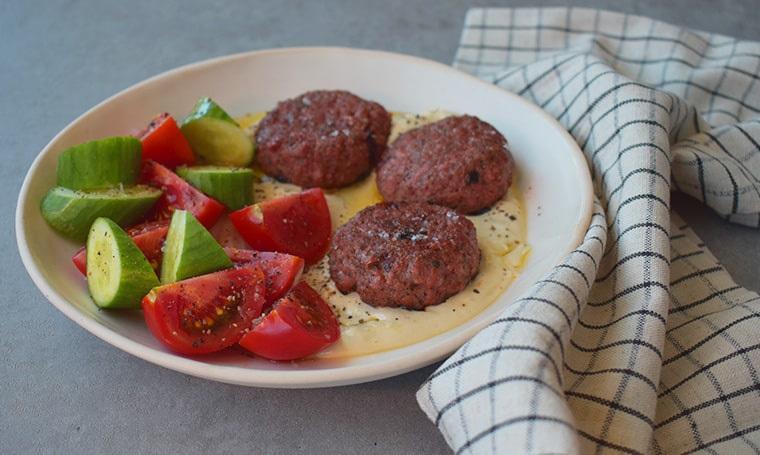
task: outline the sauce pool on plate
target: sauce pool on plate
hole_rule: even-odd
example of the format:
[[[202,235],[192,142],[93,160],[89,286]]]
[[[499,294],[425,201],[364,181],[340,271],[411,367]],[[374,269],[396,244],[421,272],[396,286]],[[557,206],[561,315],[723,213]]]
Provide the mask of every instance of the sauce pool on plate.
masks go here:
[[[343,294],[336,289],[330,278],[327,256],[305,272],[302,278],[318,291],[333,309],[341,324],[341,337],[338,342],[316,355],[317,358],[339,358],[366,355],[411,345],[450,330],[475,316],[495,301],[519,274],[530,252],[527,242],[524,208],[517,186],[514,182],[506,195],[483,214],[467,216],[475,225],[482,256],[479,272],[464,290],[440,304],[418,311],[399,308],[377,308],[362,302],[356,293]],[[332,218],[333,230],[344,223],[363,208],[381,201],[373,173],[362,181],[341,189],[325,191]],[[390,142],[406,130],[441,119],[451,114],[445,111],[436,110],[425,113],[415,114],[393,113]],[[254,186],[254,200],[259,201],[301,191],[300,187],[275,181],[269,178],[262,178]],[[238,119],[239,123],[252,133],[264,113],[256,113]]]

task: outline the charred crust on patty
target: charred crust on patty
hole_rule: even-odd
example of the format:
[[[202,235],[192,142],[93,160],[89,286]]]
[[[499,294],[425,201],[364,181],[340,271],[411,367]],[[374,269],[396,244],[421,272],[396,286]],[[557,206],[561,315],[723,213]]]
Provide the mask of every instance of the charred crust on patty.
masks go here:
[[[382,157],[386,149],[391,125],[391,114],[379,103],[367,100],[345,90],[314,90],[280,102],[275,108],[267,113],[258,126],[254,138],[256,149],[255,161],[265,173],[281,181],[305,187],[337,188],[351,184],[367,176]]]
[[[344,293],[356,292],[364,302],[377,307],[398,307],[417,310],[441,303],[451,296],[463,290],[479,271],[481,257],[475,226],[469,219],[450,208],[422,202],[382,202],[362,210],[336,231],[329,254],[330,275],[338,290]]]

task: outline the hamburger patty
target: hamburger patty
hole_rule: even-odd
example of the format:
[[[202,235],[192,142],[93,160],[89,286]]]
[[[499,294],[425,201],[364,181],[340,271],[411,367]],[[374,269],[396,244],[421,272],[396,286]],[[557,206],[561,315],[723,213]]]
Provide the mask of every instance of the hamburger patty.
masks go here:
[[[423,309],[427,306],[438,304],[465,288],[478,272],[481,258],[475,227],[470,220],[451,209],[438,205],[415,202],[381,203],[363,209],[336,231],[329,255],[330,275],[338,290],[344,293],[356,291],[364,302],[379,307],[403,307],[411,309]]]
[[[473,116],[463,115],[448,117],[430,124],[418,127],[401,134],[390,146],[377,168],[377,186],[385,201],[411,201],[430,202],[453,208],[465,214],[473,214],[485,210],[505,195],[512,181],[514,162],[506,138],[491,125]]]
[[[378,162],[386,149],[392,117],[381,104],[363,99],[347,91],[335,90],[318,90],[305,93],[297,97],[279,102],[276,107],[265,116],[258,126],[255,136],[256,151],[255,160],[265,173],[279,180],[305,187],[336,188],[350,184],[366,176]]]

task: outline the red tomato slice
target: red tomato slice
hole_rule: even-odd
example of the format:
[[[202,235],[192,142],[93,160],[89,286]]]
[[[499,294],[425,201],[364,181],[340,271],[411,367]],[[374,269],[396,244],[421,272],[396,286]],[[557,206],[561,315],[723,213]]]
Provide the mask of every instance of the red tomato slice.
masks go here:
[[[76,252],[72,258],[72,261],[77,269],[82,273],[82,275],[86,276],[86,247],[83,246]]]
[[[302,280],[284,297],[279,300],[268,314],[256,321],[252,329],[238,342],[243,348],[261,357],[278,361],[287,361],[300,359],[314,354],[340,339],[340,325],[332,310],[316,291]]]
[[[254,250],[283,252],[303,258],[307,265],[312,265],[321,259],[328,250],[331,239],[331,219],[329,209],[324,194],[320,188],[312,188],[299,193],[269,200],[249,206],[231,213],[229,218],[241,236]]]
[[[142,307],[146,323],[152,334],[167,347],[182,354],[204,354],[218,351],[233,345],[238,342],[253,322],[261,313],[265,300],[265,286],[264,275],[260,265],[255,264],[202,275],[154,288],[142,299]]]
[[[168,221],[157,221],[140,224],[128,229],[127,232],[143,253],[155,270],[158,272],[161,262],[163,254],[163,245],[167,234],[169,223]],[[72,258],[73,263],[82,274],[86,276],[86,247],[81,247]]]
[[[154,116],[150,122],[137,136],[142,140],[142,155],[143,161],[152,160],[172,169],[180,165],[189,165],[194,164],[196,160],[188,141],[182,133],[175,119],[168,113],[162,113]]]
[[[280,298],[286,294],[300,278],[304,268],[304,260],[299,257],[283,253],[273,252],[266,252],[230,247],[223,247],[235,266],[239,266],[256,263],[261,265],[265,276],[267,301],[265,308],[269,307]]]
[[[207,229],[214,225],[224,212],[225,208],[221,203],[207,196],[168,168],[157,162],[150,160],[143,163],[141,175],[139,179],[140,183],[147,184],[162,189],[163,193],[153,207],[148,218],[152,220],[170,220],[174,210],[186,210],[193,214]]]

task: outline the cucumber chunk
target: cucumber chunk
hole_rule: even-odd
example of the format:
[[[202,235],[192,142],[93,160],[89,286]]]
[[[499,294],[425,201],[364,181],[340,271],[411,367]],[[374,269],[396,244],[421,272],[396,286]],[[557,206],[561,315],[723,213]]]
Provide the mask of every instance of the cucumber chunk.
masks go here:
[[[141,299],[153,288],[160,284],[156,273],[140,249],[123,229],[111,219],[100,217],[95,220],[90,228],[86,246],[87,256],[87,280],[89,293],[96,305],[103,308],[141,308]]]
[[[99,217],[106,217],[111,219],[121,226],[126,226],[136,223],[154,204],[163,192],[159,189],[144,185],[137,185],[123,188],[118,187],[99,190],[74,190],[60,186],[52,188],[41,201],[40,207],[42,216],[52,228],[66,236],[81,242],[86,241],[91,224]]]
[[[57,185],[76,190],[85,190],[102,188],[121,185],[133,185],[137,182],[140,172],[142,149],[142,142],[135,137],[119,136],[82,143],[64,150],[58,158],[57,177]]]
[[[176,210],[172,216],[164,246],[164,251],[160,271],[160,283],[166,284],[232,267],[232,261],[218,242],[202,224],[189,212],[185,210]]]
[[[178,175],[207,195],[222,203],[229,209],[234,211],[253,203],[253,194],[254,174],[252,169],[228,166],[206,165],[202,166],[177,167],[176,171]]]
[[[254,145],[252,140],[234,119],[215,102],[208,97],[204,97],[198,101],[190,115],[186,117],[181,126],[181,130],[188,141],[199,163],[245,167],[251,164],[254,154]]]

